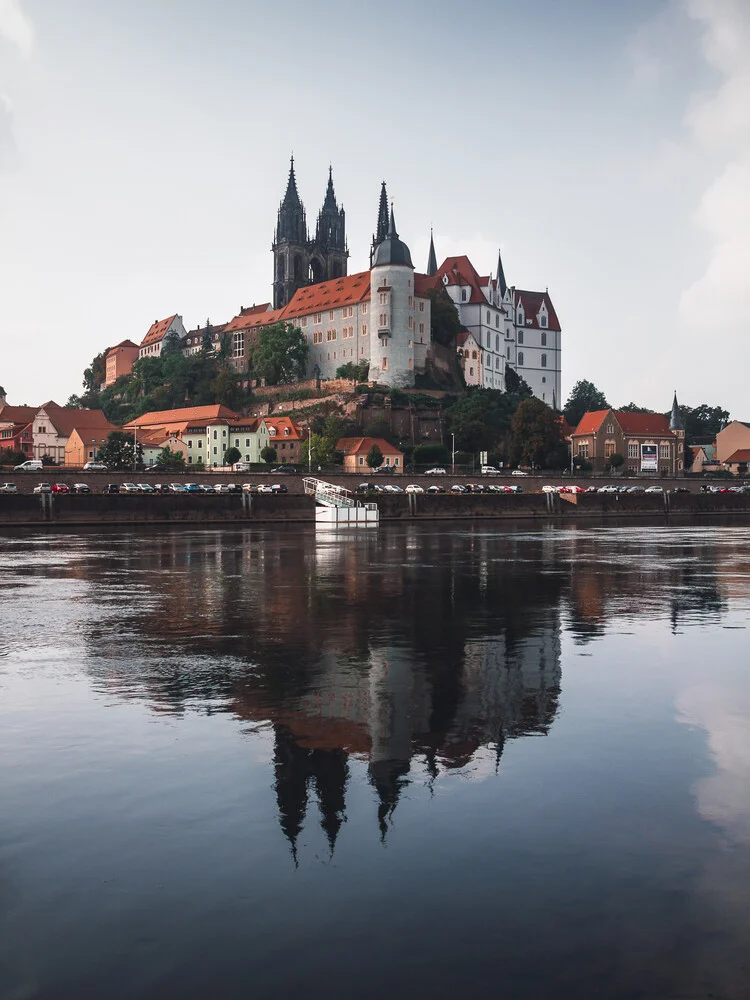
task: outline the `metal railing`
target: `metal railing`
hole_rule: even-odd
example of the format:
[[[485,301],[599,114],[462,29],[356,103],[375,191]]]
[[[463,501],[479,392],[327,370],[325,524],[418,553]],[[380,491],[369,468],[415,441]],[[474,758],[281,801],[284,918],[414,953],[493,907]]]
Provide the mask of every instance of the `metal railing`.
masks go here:
[[[311,477],[305,477],[303,481],[304,491],[306,495],[314,496],[316,502],[323,506],[347,508],[356,506],[357,502],[350,491],[342,487]]]

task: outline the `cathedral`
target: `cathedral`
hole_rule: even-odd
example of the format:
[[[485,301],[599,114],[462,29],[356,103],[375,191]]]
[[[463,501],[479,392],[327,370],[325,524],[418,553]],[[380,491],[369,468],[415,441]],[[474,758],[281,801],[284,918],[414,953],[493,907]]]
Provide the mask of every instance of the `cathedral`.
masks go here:
[[[498,255],[496,274],[480,274],[466,255],[449,256],[439,265],[432,235],[425,272],[415,270],[409,248],[398,234],[393,208],[389,205],[385,182],[381,186],[368,270],[349,275],[344,208],[337,202],[331,167],[323,203],[311,238],[299,192],[292,157],[285,192],[278,209],[273,242],[273,302],[241,309],[240,314],[212,335],[217,339],[225,334],[231,338],[232,360],[238,370],[247,371],[248,350],[262,327],[281,322],[300,328],[309,346],[307,378],[332,379],[342,365],[369,363],[369,380],[390,387],[414,387],[416,376],[426,373],[428,360],[439,352],[431,337],[431,305],[436,294],[447,296],[455,306],[462,326],[456,344],[457,359],[467,385],[506,390],[506,371],[511,368],[526,380],[535,395],[555,408],[561,400],[561,328],[548,291],[525,291],[507,283],[502,257]],[[198,350],[205,330],[189,332],[185,351]]]

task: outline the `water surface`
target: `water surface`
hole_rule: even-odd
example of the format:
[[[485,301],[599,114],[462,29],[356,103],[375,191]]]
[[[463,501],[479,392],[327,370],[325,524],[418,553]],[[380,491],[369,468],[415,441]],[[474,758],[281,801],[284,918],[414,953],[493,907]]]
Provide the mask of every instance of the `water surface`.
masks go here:
[[[645,998],[750,998],[750,662],[747,627],[750,604],[750,531],[740,528],[547,528],[517,532],[463,526],[387,525],[363,535],[315,534],[308,529],[157,530],[143,534],[31,535],[0,539],[0,998],[382,997]]]

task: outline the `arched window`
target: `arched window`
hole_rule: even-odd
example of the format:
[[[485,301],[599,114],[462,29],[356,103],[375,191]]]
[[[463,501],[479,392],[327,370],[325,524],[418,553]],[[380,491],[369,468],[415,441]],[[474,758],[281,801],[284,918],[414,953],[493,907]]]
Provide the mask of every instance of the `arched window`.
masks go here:
[[[522,345],[524,342],[524,336],[523,331],[519,331],[518,333],[517,340],[518,344]]]
[[[461,300],[466,302],[467,298],[467,290],[462,288],[461,293]]]
[[[496,328],[499,328],[500,317],[498,313],[495,318],[495,322]]]
[[[523,366],[524,362],[524,357],[523,352],[519,352],[518,355],[518,364],[519,366]]]
[[[477,359],[477,351],[472,351],[472,359],[475,360]]]
[[[500,346],[499,335],[496,335],[495,341],[496,345],[495,349],[499,352],[500,348]]]
[[[486,346],[488,350],[491,348],[491,336],[489,330],[486,335]]]
[[[500,368],[500,359],[501,358],[497,357],[495,366],[498,371]]]
[[[541,346],[546,346],[547,344],[547,337],[546,333],[542,332],[541,337]]]
[[[547,364],[547,355],[542,353],[541,358],[541,366],[546,368]]]
[[[487,310],[486,315],[486,319],[487,325],[490,325],[491,321],[491,315],[489,310]]]

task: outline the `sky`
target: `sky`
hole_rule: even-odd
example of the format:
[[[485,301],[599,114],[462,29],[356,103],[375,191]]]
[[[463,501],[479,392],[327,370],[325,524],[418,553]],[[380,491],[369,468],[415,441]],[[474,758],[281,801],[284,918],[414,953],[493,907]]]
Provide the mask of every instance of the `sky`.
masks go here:
[[[582,377],[595,382],[614,407],[632,401],[653,409],[668,410],[675,388],[682,403],[722,405],[736,418],[750,420],[747,392],[750,324],[750,0],[465,0],[461,3],[382,0],[377,6],[334,0],[321,4],[219,0],[0,0],[0,381],[11,403],[38,403],[80,392],[82,372],[98,352],[126,338],[140,342],[153,321],[178,312],[188,327],[228,321],[242,307],[271,298],[273,230],[293,151],[299,190],[313,227],[332,163],[336,195],[346,210],[350,273],[366,268],[382,178],[418,270],[425,269],[431,225],[439,259],[467,253],[480,273],[494,272],[501,248],[508,282],[526,290],[548,288],[563,328],[563,398]]]

